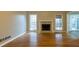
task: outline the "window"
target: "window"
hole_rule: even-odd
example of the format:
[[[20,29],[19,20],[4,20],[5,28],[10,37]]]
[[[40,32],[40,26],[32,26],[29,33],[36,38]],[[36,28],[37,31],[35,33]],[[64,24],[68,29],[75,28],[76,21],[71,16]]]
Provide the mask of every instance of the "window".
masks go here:
[[[76,28],[77,23],[76,22],[76,17],[75,16],[71,16],[70,19],[70,29],[72,30],[76,30],[77,26]]]
[[[70,25],[69,24],[70,28],[69,26],[70,30],[78,30],[79,28],[79,16],[77,15],[72,15],[71,14],[69,23]]]
[[[30,15],[30,31],[36,31],[37,29],[37,15]]]
[[[55,30],[59,30],[57,31],[62,30],[62,25],[63,25],[62,23],[62,19],[61,15],[57,15],[55,21]]]
[[[77,19],[77,29],[79,29],[79,16]]]

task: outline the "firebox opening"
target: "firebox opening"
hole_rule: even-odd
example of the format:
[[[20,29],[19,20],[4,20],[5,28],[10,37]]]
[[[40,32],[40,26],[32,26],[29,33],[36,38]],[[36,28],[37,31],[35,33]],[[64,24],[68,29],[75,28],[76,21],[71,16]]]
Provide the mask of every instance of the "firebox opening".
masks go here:
[[[50,24],[42,24],[42,31],[50,31]]]

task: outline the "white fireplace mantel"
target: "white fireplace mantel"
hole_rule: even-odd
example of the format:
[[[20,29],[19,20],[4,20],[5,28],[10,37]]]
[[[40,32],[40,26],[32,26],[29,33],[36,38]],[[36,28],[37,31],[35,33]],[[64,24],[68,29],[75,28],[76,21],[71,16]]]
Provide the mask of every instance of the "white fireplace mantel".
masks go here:
[[[39,33],[44,32],[46,33],[54,31],[53,30],[53,20],[39,20]],[[42,24],[50,24],[51,28],[51,30],[49,31],[43,31],[41,30],[42,26],[41,28]]]
[[[49,21],[54,21],[52,20],[39,20],[41,22],[42,21],[46,21],[44,22]]]

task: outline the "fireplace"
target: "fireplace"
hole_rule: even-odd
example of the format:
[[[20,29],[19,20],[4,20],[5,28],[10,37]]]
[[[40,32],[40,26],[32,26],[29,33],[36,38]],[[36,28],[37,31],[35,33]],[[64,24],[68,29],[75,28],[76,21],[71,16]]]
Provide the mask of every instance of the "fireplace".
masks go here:
[[[39,33],[45,32],[46,33],[47,33],[50,32],[48,33],[53,32],[53,21],[51,20],[40,20],[39,23]]]
[[[42,31],[50,31],[51,30],[50,25],[51,24],[42,24],[42,29],[41,27]]]

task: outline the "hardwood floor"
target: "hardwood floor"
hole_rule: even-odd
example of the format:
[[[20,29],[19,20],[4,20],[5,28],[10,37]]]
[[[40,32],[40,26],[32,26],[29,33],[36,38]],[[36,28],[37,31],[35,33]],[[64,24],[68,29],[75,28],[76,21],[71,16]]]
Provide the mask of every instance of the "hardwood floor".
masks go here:
[[[20,37],[5,45],[2,47],[79,47],[79,36],[78,38],[79,34],[78,36],[79,32],[75,32],[63,33],[44,33],[38,34],[34,32],[32,32],[28,34],[27,33]]]

